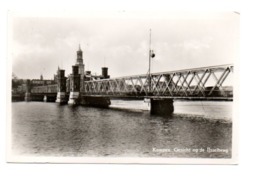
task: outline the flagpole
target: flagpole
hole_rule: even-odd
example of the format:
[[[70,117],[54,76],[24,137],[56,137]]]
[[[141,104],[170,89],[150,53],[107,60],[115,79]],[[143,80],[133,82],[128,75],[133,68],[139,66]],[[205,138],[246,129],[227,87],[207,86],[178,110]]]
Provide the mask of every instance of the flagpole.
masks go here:
[[[151,30],[150,28],[150,32],[149,45],[149,61],[148,76],[148,93],[152,92],[151,91]]]

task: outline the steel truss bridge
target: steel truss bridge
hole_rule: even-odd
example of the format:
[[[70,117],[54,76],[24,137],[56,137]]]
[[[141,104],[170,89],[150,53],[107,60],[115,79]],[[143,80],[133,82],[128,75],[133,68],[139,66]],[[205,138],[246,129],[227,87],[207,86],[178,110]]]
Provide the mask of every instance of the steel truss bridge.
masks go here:
[[[149,97],[156,96],[154,97],[189,99],[201,99],[216,100],[220,99],[227,100],[233,100],[233,85],[231,80],[230,84],[223,84],[229,79],[233,77],[233,65],[228,65],[214,66],[174,71],[156,73],[140,75],[130,76],[108,79],[88,81],[84,82],[85,91],[83,95],[88,96],[98,96],[121,97]]]
[[[123,77],[108,79],[85,81],[84,84],[84,89],[83,96],[96,96],[119,97],[133,97],[137,98],[152,97],[157,97],[181,99],[188,99],[225,100],[233,100],[233,87],[232,83],[233,73],[233,65],[222,65],[220,66],[214,66],[174,71],[156,73]],[[31,94],[54,94],[58,92],[58,85],[54,84],[55,85],[38,86],[31,88]],[[229,79],[230,84],[223,84]]]

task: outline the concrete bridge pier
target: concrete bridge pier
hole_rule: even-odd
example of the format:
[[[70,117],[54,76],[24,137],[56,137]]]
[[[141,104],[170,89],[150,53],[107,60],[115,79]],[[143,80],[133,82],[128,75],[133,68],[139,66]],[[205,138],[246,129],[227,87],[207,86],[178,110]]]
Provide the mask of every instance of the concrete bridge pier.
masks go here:
[[[79,102],[80,98],[80,80],[79,67],[75,65],[76,66],[72,66],[72,72],[73,72],[70,76],[70,92],[68,104],[71,105],[78,105],[80,101]]]
[[[56,103],[64,104],[68,102],[66,95],[66,92],[58,92],[57,95],[56,99]]]
[[[68,104],[71,105],[78,105],[79,103],[79,92],[70,92]]]
[[[88,106],[96,107],[101,108],[108,108],[111,103],[111,102],[109,97],[95,96],[81,96],[80,103],[81,105]]]
[[[151,98],[150,101],[150,114],[155,115],[171,115],[174,111],[173,99],[171,98]]]
[[[43,101],[46,102],[55,102],[56,100],[56,94],[45,94],[43,98]]]
[[[26,91],[24,100],[28,102],[31,101],[31,93],[27,92]]]
[[[47,95],[44,95],[43,101],[46,102],[48,101]]]
[[[26,86],[25,99],[24,97],[25,101],[31,101],[31,87],[30,80],[26,80]]]
[[[66,83],[65,70],[59,69],[58,71],[57,78],[58,86],[58,90],[56,99],[56,103],[63,104],[67,103],[68,101],[68,99],[66,97]]]

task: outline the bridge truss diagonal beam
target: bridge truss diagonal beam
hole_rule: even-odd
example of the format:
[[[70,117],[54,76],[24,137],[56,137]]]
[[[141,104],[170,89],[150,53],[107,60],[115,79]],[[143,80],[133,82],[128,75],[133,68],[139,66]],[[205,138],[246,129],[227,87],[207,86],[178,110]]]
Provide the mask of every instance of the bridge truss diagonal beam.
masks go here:
[[[131,96],[153,96],[186,97],[205,97],[223,95],[229,95],[233,97],[233,91],[225,91],[225,89],[232,89],[232,84],[223,89],[223,85],[230,75],[232,79],[233,69],[233,65],[223,65],[221,66],[215,66],[199,68],[166,72],[155,73],[151,73],[150,79],[147,74],[142,75],[128,76],[117,78],[107,79],[92,81],[85,81],[85,95],[94,95]],[[149,80],[150,80],[151,88],[149,86]]]

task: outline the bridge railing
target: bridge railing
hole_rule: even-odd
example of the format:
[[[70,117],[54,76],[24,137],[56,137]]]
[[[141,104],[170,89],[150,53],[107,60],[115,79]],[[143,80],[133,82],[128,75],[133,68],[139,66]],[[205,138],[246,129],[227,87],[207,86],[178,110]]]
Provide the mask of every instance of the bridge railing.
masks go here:
[[[91,81],[84,81],[85,91],[85,95],[97,95],[120,96],[150,96],[191,97],[213,97],[217,96],[228,97],[233,97],[233,88],[231,83],[226,86],[222,86],[230,75],[232,79],[233,69],[233,65],[224,65],[220,66],[215,66],[182,70],[166,72],[154,73],[149,76],[145,74],[143,75],[128,76],[124,77]]]
[[[31,92],[32,93],[57,93],[58,91],[58,85],[56,84],[52,84],[54,85],[39,86],[32,87]]]

